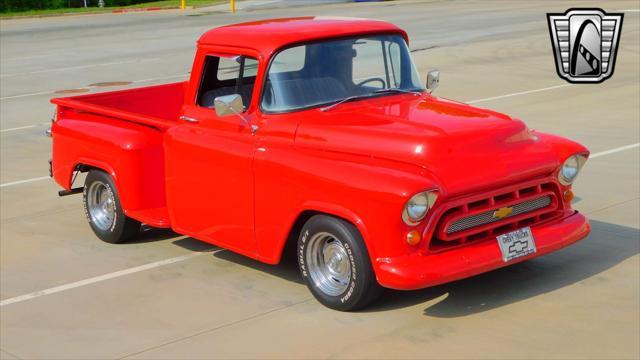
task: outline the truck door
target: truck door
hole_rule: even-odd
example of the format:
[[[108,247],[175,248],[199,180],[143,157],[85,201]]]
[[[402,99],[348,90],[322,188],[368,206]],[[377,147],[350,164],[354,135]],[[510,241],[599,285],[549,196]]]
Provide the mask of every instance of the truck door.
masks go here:
[[[256,137],[252,135],[251,130],[237,115],[218,117],[213,107],[214,100],[217,96],[240,94],[246,109],[251,104],[258,62],[253,58],[228,55],[209,55],[204,58],[202,77],[194,103],[185,105],[178,125],[167,131],[165,143],[167,200],[173,227],[178,232],[254,257],[256,250],[254,231],[254,190],[252,166],[256,145]],[[256,116],[245,110],[244,117],[250,120]]]

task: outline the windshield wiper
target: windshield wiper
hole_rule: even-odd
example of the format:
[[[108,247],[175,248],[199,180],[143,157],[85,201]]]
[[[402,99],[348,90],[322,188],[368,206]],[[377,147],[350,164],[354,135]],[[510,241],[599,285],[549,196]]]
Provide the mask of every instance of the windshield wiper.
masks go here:
[[[367,94],[355,95],[344,98],[330,105],[320,108],[321,111],[325,112],[345,102],[363,98],[371,97],[375,93],[371,93]]]
[[[405,93],[410,94],[419,95],[423,92],[420,90],[408,90],[396,88],[389,88],[385,89],[379,89],[367,94],[363,94],[350,96],[342,99],[330,105],[320,108],[321,111],[325,112],[345,102],[363,98],[367,98],[375,95],[387,93]]]
[[[376,94],[385,93],[405,93],[410,94],[419,95],[423,92],[422,91],[417,89],[413,90],[409,90],[397,88],[388,88],[384,89],[380,89],[372,92]]]

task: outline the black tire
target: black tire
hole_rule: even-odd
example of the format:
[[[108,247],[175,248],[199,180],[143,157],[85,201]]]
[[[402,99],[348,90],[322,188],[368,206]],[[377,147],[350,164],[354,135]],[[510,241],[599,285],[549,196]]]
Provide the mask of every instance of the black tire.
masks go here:
[[[139,233],[141,225],[139,221],[126,216],[123,211],[117,190],[111,176],[100,170],[91,170],[86,177],[83,193],[83,202],[85,214],[91,228],[98,238],[105,242],[114,244],[124,242],[130,239]],[[95,191],[106,192],[104,196],[110,199],[110,212],[112,220],[108,221],[110,218],[103,216],[101,220],[97,216],[101,213],[97,213],[93,205],[98,199],[89,199],[96,196]]]
[[[342,311],[353,311],[367,306],[379,296],[382,290],[375,277],[368,252],[361,235],[355,226],[341,219],[324,215],[315,215],[306,222],[302,229],[298,240],[297,255],[300,271],[306,284],[316,299],[324,305],[332,309]],[[325,264],[323,260],[317,260],[314,265],[313,256],[320,256],[318,241],[325,247],[337,240],[344,252],[337,256],[340,260],[345,253],[350,270],[340,283],[336,277],[323,277],[322,266],[317,266],[318,262]],[[318,281],[319,277],[334,283],[328,285],[330,291],[323,290],[323,281]],[[322,256],[326,259],[324,250]],[[330,266],[324,265],[325,270]],[[341,288],[347,284],[343,291]],[[346,266],[342,262],[337,263]]]

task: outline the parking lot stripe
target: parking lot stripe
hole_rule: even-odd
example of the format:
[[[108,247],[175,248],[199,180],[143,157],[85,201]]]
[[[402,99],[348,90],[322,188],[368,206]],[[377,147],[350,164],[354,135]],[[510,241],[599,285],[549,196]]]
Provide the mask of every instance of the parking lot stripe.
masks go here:
[[[36,125],[28,125],[26,126],[17,127],[13,128],[5,129],[1,129],[0,132],[1,133],[9,132],[19,130],[36,127]]]
[[[50,90],[48,91],[44,91],[40,92],[23,94],[8,96],[4,97],[0,97],[0,100],[5,100],[18,98],[34,96],[48,94],[52,94],[55,92]]]
[[[104,281],[143,271],[183,261],[199,256],[207,254],[212,254],[223,249],[219,249],[212,252],[196,252],[176,257],[158,261],[110,273],[58,286],[7,299],[0,301],[0,307],[29,300],[48,295]]]
[[[43,177],[39,177],[28,179],[11,182],[0,184],[0,188],[12,186],[21,184],[50,179],[50,177],[48,176],[41,176]]]
[[[600,152],[590,155],[589,159],[591,159],[623,151],[635,148],[640,147],[640,142],[638,143],[632,144],[612,149]]]
[[[572,84],[564,84],[548,87],[513,93],[497,96],[467,101],[467,104],[471,104],[501,99],[506,98],[534,93],[540,92],[572,86]]]

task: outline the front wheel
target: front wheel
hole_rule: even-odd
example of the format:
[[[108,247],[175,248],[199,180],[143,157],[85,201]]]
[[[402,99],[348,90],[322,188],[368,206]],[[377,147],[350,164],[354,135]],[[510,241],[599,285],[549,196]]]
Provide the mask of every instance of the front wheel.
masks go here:
[[[83,201],[85,213],[90,226],[96,235],[102,240],[108,243],[120,243],[125,241],[138,234],[141,224],[140,222],[125,215],[121,205],[117,190],[111,177],[103,171],[93,170],[88,173],[85,182],[83,194]]]
[[[366,306],[379,296],[381,289],[376,280],[365,244],[357,228],[344,220],[324,215],[316,215],[307,221],[302,229],[298,242],[298,261],[301,273],[308,287],[316,299],[324,305],[335,310],[346,311],[356,310]]]

